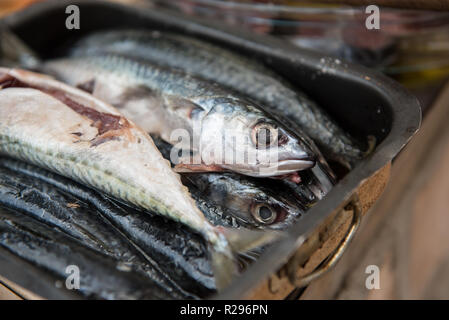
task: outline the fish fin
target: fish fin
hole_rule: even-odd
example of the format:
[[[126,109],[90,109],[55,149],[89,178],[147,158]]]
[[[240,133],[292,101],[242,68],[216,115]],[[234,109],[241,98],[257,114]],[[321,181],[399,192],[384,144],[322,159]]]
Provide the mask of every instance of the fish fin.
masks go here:
[[[27,45],[2,22],[0,25],[0,57],[1,61],[4,66],[13,67],[21,67],[26,69],[37,70],[41,63],[39,56]]]
[[[82,83],[77,84],[76,87],[90,94],[93,94],[95,88],[95,84],[96,82],[95,78],[93,78],[89,80]]]
[[[237,261],[239,266],[239,270],[243,271],[247,269],[250,265],[258,259],[263,251],[262,252],[261,248],[257,248],[246,252],[240,252],[237,257]]]
[[[224,250],[213,247],[209,252],[211,252],[211,264],[214,275],[216,288],[219,291],[227,287],[231,283],[233,278],[237,275],[238,272],[234,257],[232,253]]]
[[[298,172],[294,172],[292,173],[276,176],[269,177],[273,179],[274,179],[291,181],[292,182],[298,184],[302,181],[300,176]]]
[[[367,149],[363,152],[363,156],[365,157],[371,154],[375,148],[377,143],[377,140],[375,136],[373,135],[368,135],[367,138]]]
[[[197,118],[204,110],[202,107],[191,101],[187,99],[175,96],[165,95],[164,100],[165,106],[169,108],[171,111],[181,115],[182,116],[191,119]]]
[[[377,145],[377,140],[375,136],[373,135],[369,135],[366,137],[366,141],[365,145],[366,147],[364,151],[360,150],[356,156],[349,157],[341,156],[336,156],[335,159],[338,162],[342,165],[348,170],[352,170],[357,164],[360,160],[369,155],[374,151]]]
[[[283,236],[281,232],[272,230],[260,231],[255,231],[247,229],[232,229],[220,227],[216,227],[223,239],[224,240],[215,242],[210,251],[211,253],[211,263],[214,273],[216,286],[219,291],[229,285],[234,277],[238,274],[237,264],[238,260],[238,253],[255,251],[262,246],[273,242]]]
[[[264,252],[263,247],[258,247],[245,252],[243,252],[240,254],[246,257],[251,260],[256,261],[261,255]]]
[[[221,229],[229,244],[232,250],[237,253],[247,252],[254,251],[260,247],[278,240],[285,235],[282,232],[274,230],[264,230],[234,229],[224,228],[216,227]]]
[[[217,165],[196,164],[182,163],[183,158],[179,158],[180,162],[174,168],[175,172],[182,173],[194,173],[215,172],[223,172],[227,171],[227,170]]]
[[[155,90],[154,90],[147,86],[141,85],[137,86],[129,87],[120,95],[120,97],[122,101],[136,100],[146,99],[149,97],[160,98],[160,93]]]

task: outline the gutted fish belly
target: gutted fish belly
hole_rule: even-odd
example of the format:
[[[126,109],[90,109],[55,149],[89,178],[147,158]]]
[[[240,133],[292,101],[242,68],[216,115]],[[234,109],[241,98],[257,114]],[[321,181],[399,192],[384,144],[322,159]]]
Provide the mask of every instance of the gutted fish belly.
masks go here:
[[[160,135],[164,140],[173,144],[182,149],[197,152],[198,162],[190,163],[191,158],[187,157],[188,162],[181,160],[176,169],[183,172],[196,172],[231,171],[252,176],[276,176],[290,174],[313,167],[315,163],[316,154],[302,137],[297,136],[255,104],[214,83],[190,76],[180,71],[134,60],[121,55],[111,54],[101,54],[96,56],[61,59],[45,62],[43,69],[63,81],[86,90],[95,96],[114,105],[126,116],[137,123],[148,132]],[[184,130],[192,139],[177,140],[182,136],[177,135],[179,129]]]
[[[102,52],[114,52],[168,66],[182,69],[191,74],[200,76],[206,79],[215,81],[246,95],[266,106],[268,111],[274,114],[299,125],[303,131],[311,137],[328,157],[348,167],[352,167],[363,155],[361,148],[357,142],[340,128],[318,105],[304,94],[295,89],[273,72],[262,65],[245,57],[209,43],[185,36],[157,31],[129,30],[120,31],[105,31],[92,34],[79,41],[71,51],[72,55],[77,56]]]
[[[211,252],[217,278],[221,285],[230,281],[230,276],[233,272],[232,252],[225,237],[211,226],[196,206],[177,174],[172,171],[168,162],[162,156],[146,133],[121,115],[112,107],[82,92],[46,77],[20,70],[1,69],[0,96],[2,103],[0,110],[0,153],[24,160],[55,172],[107,193],[112,196],[129,202],[145,209],[151,210],[188,226],[204,236],[212,248]]]

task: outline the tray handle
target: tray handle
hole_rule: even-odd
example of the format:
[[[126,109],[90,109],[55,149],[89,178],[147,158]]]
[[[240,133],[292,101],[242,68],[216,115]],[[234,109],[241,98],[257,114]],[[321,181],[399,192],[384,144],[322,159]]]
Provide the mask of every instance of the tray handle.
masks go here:
[[[291,268],[288,274],[288,279],[292,285],[299,288],[304,287],[308,285],[314,280],[320,277],[334,267],[340,259],[347,248],[353,237],[358,229],[360,225],[362,214],[362,210],[361,205],[357,196],[355,196],[345,207],[348,211],[352,209],[352,220],[347,232],[344,238],[340,242],[338,246],[328,258],[324,260],[322,264],[316,269],[307,275],[306,276],[298,277],[296,273],[298,266]]]

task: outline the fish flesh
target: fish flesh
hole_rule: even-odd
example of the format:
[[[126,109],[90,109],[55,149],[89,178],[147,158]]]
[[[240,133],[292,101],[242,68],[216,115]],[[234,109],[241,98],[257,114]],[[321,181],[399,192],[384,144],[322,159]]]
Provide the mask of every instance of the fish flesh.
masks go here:
[[[0,111],[0,154],[7,155],[39,166],[101,191],[113,197],[133,204],[141,208],[149,210],[190,227],[205,238],[210,248],[211,261],[217,285],[220,288],[230,282],[235,270],[233,250],[245,250],[272,240],[278,236],[273,233],[247,232],[243,233],[229,232],[225,235],[223,230],[213,227],[196,206],[186,187],[182,185],[179,175],[173,172],[168,161],[164,159],[155,146],[148,134],[124,117],[113,107],[80,90],[76,89],[45,76],[23,70],[0,68],[0,100],[2,104]]]
[[[213,224],[228,227],[237,228],[241,227],[250,228],[284,229],[295,222],[311,207],[320,199],[321,193],[316,193],[308,185],[308,179],[304,180],[298,186],[293,186],[281,180],[255,178],[232,173],[181,173],[181,180],[188,188],[198,206],[204,214]],[[169,159],[173,146],[152,134],[152,139],[165,158]]]
[[[8,158],[0,158],[0,184],[1,188],[0,201],[1,205],[28,215],[50,226],[54,226],[75,239],[79,239],[83,245],[143,269],[150,278],[161,283],[164,287],[171,290],[172,295],[184,298],[207,297],[216,291],[212,268],[208,260],[207,246],[203,238],[184,226],[154,214],[148,214],[137,208],[121,203],[69,179],[26,163]],[[66,206],[72,204],[77,206]],[[141,256],[145,258],[143,262]]]
[[[108,30],[94,33],[83,38],[70,48],[70,52],[72,56],[94,55],[100,52],[115,52],[161,65],[182,69],[190,74],[200,76],[205,79],[215,81],[249,97],[265,106],[269,112],[282,118],[282,122],[290,123],[297,126],[315,141],[322,152],[329,158],[340,163],[348,168],[352,168],[364,155],[361,144],[348,134],[320,107],[312,100],[265,66],[249,58],[205,41],[182,35],[166,32],[143,30]]]
[[[117,107],[125,116],[134,121],[147,132],[159,135],[166,141],[186,152],[175,160],[177,172],[209,172],[232,171],[251,176],[264,177],[289,175],[314,166],[316,155],[306,140],[290,131],[255,104],[241,96],[212,82],[203,80],[174,69],[166,68],[114,54],[101,54],[84,57],[64,58],[46,61],[43,65],[42,70],[71,85],[76,86]]]
[[[79,274],[79,289],[74,290],[74,294],[90,299],[108,299],[112,300],[119,299],[174,299],[171,295],[163,288],[129,266],[125,266],[119,261],[84,246],[66,234],[24,215],[0,207],[0,249],[6,250],[42,271],[47,275],[44,279],[52,279],[56,285],[60,285],[62,291],[68,277],[67,266],[78,266]],[[35,275],[40,279],[43,279],[42,272]]]
[[[0,158],[0,206],[25,215],[66,234],[81,245],[120,261],[123,267],[133,268],[144,276],[157,283],[163,288],[175,299],[187,299],[196,298],[196,291],[205,291],[201,286],[194,284],[184,290],[177,283],[177,274],[174,274],[175,278],[171,277],[169,270],[163,270],[159,264],[160,258],[151,252],[146,252],[128,237],[126,230],[118,229],[109,219],[111,215],[103,214],[107,210],[112,211],[112,216],[129,215],[138,215],[137,219],[145,220],[147,215],[105,198],[96,192],[68,179],[29,164],[9,158]],[[201,252],[207,266],[207,249],[204,241],[197,243],[203,239],[194,233],[188,236],[195,245],[192,251],[192,245],[187,242],[181,252],[196,252],[198,247],[204,250]],[[153,222],[154,228],[161,228],[166,233],[165,238],[169,237],[174,231],[167,230],[166,223],[161,226]],[[208,280],[213,283],[213,275],[209,266]],[[163,241],[159,240],[152,245],[160,247]]]

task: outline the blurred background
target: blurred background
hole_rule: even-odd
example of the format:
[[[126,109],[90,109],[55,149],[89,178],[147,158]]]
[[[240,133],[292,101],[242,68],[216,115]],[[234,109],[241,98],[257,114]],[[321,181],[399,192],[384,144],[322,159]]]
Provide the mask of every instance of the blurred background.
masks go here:
[[[449,73],[449,1],[378,1],[350,0],[335,2],[327,0],[308,2],[288,0],[280,1],[248,0],[242,1],[206,0],[113,0],[118,2],[147,7],[162,7],[262,34],[267,34],[284,39],[292,44],[377,70],[396,80],[413,92],[421,103],[424,117],[421,130],[393,162],[389,184],[382,197],[364,220],[363,225],[354,243],[334,270],[315,282],[301,293],[301,298],[374,299],[425,299],[430,298],[449,299],[449,181],[449,87],[446,83]],[[381,267],[381,290],[367,290],[365,286],[365,266],[374,264]],[[365,11],[367,4],[380,4],[380,30],[368,30],[364,24],[368,15]],[[41,0],[1,0],[0,5],[0,15],[4,15]]]
[[[299,47],[311,49],[352,62],[361,64],[378,70],[396,79],[417,93],[426,105],[436,92],[432,89],[437,88],[446,78],[449,73],[449,12],[383,7],[381,11],[379,30],[368,30],[365,25],[365,21],[368,16],[365,12],[366,6],[353,6],[336,4],[340,1],[321,3],[317,1],[308,3],[301,1],[264,1],[182,0],[153,0],[149,2],[156,6],[168,7],[187,14],[211,19],[235,26],[244,27],[257,33],[269,34],[286,40]],[[400,4],[408,1],[395,1]]]

